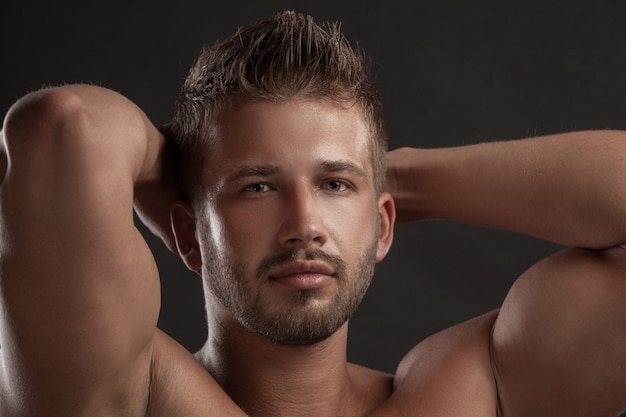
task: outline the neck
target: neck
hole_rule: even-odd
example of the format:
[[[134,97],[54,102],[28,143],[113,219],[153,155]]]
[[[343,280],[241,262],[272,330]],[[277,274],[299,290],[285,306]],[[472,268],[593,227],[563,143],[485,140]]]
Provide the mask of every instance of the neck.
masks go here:
[[[202,350],[196,354],[198,358],[232,399],[251,416],[279,415],[284,416],[349,415],[356,410],[345,409],[352,403],[358,403],[347,399],[355,396],[346,356],[347,323],[328,339],[310,346],[283,346],[271,342],[250,332],[232,318],[219,318],[212,313],[209,319],[209,338]]]

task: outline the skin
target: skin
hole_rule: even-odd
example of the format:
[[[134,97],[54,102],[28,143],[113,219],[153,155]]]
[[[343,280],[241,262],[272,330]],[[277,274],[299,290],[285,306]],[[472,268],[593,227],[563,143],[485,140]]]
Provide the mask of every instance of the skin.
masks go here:
[[[183,250],[188,267],[196,271],[213,259],[234,258],[241,262],[244,304],[260,296],[265,308],[256,314],[269,317],[285,315],[299,319],[305,324],[320,316],[336,316],[335,296],[353,292],[350,284],[360,280],[358,266],[366,253],[370,263],[381,260],[387,252],[392,240],[393,204],[389,194],[375,195],[367,143],[368,131],[358,106],[343,107],[327,100],[296,99],[280,103],[249,103],[230,111],[219,119],[220,132],[204,176],[206,193],[199,205],[201,213],[191,217],[192,207],[176,206],[174,217],[178,246]],[[351,381],[345,357],[346,331],[345,325],[329,340],[310,346],[280,346],[246,329],[220,301],[211,287],[210,280],[233,280],[232,276],[211,276],[204,268],[210,333],[208,342],[197,356],[207,369],[244,409],[256,415],[289,415],[289,408],[298,403],[304,414],[330,415],[335,414],[359,415],[369,408],[352,409],[361,392]],[[343,280],[335,275],[336,269],[322,260],[330,269],[321,273],[307,273],[316,264],[302,259],[282,263],[269,269],[268,274],[257,279],[256,272],[265,259],[289,251],[319,250],[343,258],[347,270]],[[304,304],[293,298],[300,288],[314,292]],[[308,375],[301,390],[295,388],[290,374]],[[306,398],[326,399],[308,406]],[[270,410],[265,404],[278,404]],[[193,226],[201,216],[199,228]],[[322,385],[311,381],[327,381]]]
[[[287,286],[271,278],[283,265],[257,280],[254,274],[263,260],[290,249],[316,248],[345,259],[350,280],[354,279],[355,264],[374,242],[376,262],[384,257],[391,243],[395,205],[388,194],[374,195],[366,152],[363,119],[356,106],[341,107],[332,102],[296,99],[285,103],[245,105],[223,117],[215,156],[202,179],[207,192],[205,200],[193,207],[180,202],[168,170],[168,143],[137,107],[116,93],[95,87],[72,86],[35,93],[17,102],[7,116],[3,129],[1,204],[3,240],[0,255],[0,416],[242,416],[247,415],[314,416],[496,416],[498,407],[504,416],[612,416],[626,408],[626,337],[623,329],[626,294],[626,251],[616,246],[626,240],[625,138],[622,132],[582,132],[538,139],[437,150],[400,149],[389,154],[388,190],[395,199],[400,221],[447,218],[530,234],[578,248],[565,250],[531,267],[516,282],[501,308],[423,340],[403,358],[395,375],[388,375],[346,362],[347,324],[321,342],[306,346],[276,345],[240,324],[212,292],[208,276],[204,275],[210,333],[205,347],[194,356],[156,328],[160,297],[157,266],[132,221],[132,203],[145,221],[195,271],[206,271],[210,247],[241,262],[241,279],[249,291],[267,300],[264,312],[295,310],[300,317],[319,312],[346,286],[318,268],[315,275],[297,273]],[[226,181],[243,164],[268,163],[280,167],[270,175]],[[320,169],[329,158],[347,160],[367,174]],[[305,304],[293,304],[294,287],[318,286]],[[356,183],[355,189],[336,188],[338,179]],[[256,142],[241,143],[253,133]],[[174,234],[169,227],[171,209]]]

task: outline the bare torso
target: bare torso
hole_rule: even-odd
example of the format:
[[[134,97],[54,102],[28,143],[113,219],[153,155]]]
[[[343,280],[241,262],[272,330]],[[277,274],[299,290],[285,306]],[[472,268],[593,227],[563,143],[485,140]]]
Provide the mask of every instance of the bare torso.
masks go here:
[[[160,307],[159,275],[152,254],[133,224],[132,205],[137,193],[149,201],[156,186],[164,139],[134,105],[113,92],[87,86],[75,86],[36,93],[19,102],[5,122],[6,140],[0,148],[2,246],[0,250],[0,416],[181,417],[246,416],[239,404],[251,415],[392,416],[497,416],[500,408],[506,416],[615,416],[626,408],[626,340],[624,330],[626,251],[616,245],[624,242],[624,189],[615,170],[624,168],[624,133],[586,132],[533,140],[395,155],[421,167],[429,157],[436,170],[452,170],[450,178],[472,181],[433,181],[431,188],[446,191],[446,198],[436,203],[453,208],[451,218],[535,235],[572,246],[593,247],[605,250],[567,249],[533,265],[515,283],[500,309],[451,328],[422,341],[402,360],[395,377],[345,363],[345,333],[335,347],[312,361],[299,350],[290,359],[276,354],[271,364],[252,358],[238,339],[227,347],[239,349],[237,360],[226,350],[212,360],[240,366],[237,375],[226,372],[231,386],[222,390],[214,371],[156,328]],[[251,412],[242,397],[268,411],[299,387],[289,412]],[[295,356],[310,369],[318,368],[315,381],[283,365]],[[536,176],[517,178],[519,172],[538,172],[551,183],[536,190]],[[256,370],[254,383],[245,380],[254,364],[265,364]],[[276,368],[273,383],[280,382],[281,389],[263,379]],[[330,405],[317,395],[321,389],[334,400]],[[552,201],[537,212],[534,202]],[[414,182],[411,168],[405,174],[410,187]],[[484,210],[485,204],[497,203],[499,210]],[[513,184],[517,184],[514,195],[505,200]],[[544,155],[559,155],[555,163]]]
[[[497,313],[493,312],[438,333],[418,344],[402,361],[395,376],[375,371],[353,364],[349,365],[350,379],[364,401],[358,406],[370,416],[455,416],[459,415],[489,417],[496,416],[497,402],[496,386],[490,359],[489,342],[491,329]],[[220,388],[201,364],[183,348],[163,333],[158,333],[155,339],[153,372],[150,405],[146,416],[151,417],[212,415],[210,411],[221,410],[215,414],[222,416],[244,415]]]

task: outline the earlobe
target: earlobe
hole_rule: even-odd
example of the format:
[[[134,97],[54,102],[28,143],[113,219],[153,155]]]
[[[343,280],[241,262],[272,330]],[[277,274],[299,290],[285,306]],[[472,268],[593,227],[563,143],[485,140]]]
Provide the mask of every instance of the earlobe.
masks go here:
[[[198,242],[196,238],[196,218],[192,207],[187,202],[179,201],[174,204],[170,211],[170,218],[173,232],[175,237],[177,250],[186,265],[191,271],[200,272],[202,264],[200,251]]]
[[[395,204],[393,199],[389,193],[383,191],[379,198],[378,205],[380,221],[380,228],[378,240],[378,246],[376,256],[376,262],[380,262],[387,254],[391,246],[393,239],[395,219],[396,214],[395,211]]]

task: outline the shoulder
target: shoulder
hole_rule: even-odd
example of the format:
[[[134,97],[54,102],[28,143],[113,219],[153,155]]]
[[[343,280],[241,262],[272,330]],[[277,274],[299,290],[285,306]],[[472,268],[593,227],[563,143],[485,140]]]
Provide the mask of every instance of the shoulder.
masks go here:
[[[547,416],[562,415],[605,416],[618,415],[626,406],[626,309],[626,251],[616,248],[603,251],[572,249],[554,255],[533,266],[516,281],[500,310],[492,312],[452,327],[427,338],[411,350],[400,363],[394,382],[394,392],[387,404],[391,409],[418,409],[423,415],[439,415],[496,416],[499,411],[508,416]]]
[[[217,383],[206,369],[198,362],[194,356],[181,345],[158,329],[154,339],[153,357],[151,371],[150,403],[148,409],[147,417],[168,417],[174,415],[181,417],[211,416],[244,417],[244,413],[228,396]]]
[[[420,410],[423,416],[431,415],[450,416],[458,415],[473,416],[495,416],[497,399],[496,389],[490,359],[490,335],[493,323],[497,315],[496,310],[438,333],[424,340],[411,350],[400,363],[395,377],[394,392],[388,404],[396,408]]]
[[[626,252],[621,247],[602,251],[571,249],[556,254],[536,264],[517,280],[506,299],[494,327],[493,338],[494,363],[502,404],[507,415],[541,415],[570,414],[596,416],[619,414],[626,406],[626,330],[624,326],[626,318]]]

